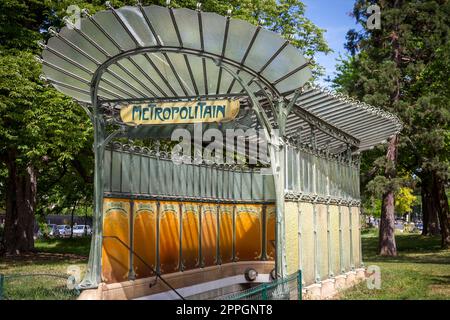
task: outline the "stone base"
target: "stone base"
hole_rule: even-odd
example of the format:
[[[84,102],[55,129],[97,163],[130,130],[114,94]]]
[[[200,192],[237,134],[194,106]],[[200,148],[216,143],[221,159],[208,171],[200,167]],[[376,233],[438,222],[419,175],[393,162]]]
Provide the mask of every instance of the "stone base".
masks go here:
[[[340,291],[346,289],[346,277],[348,277],[344,274],[345,275],[339,275],[335,277],[335,287],[337,291]]]
[[[309,300],[317,300],[321,299],[321,287],[322,287],[320,283],[316,283],[308,286],[305,288],[306,292],[306,295],[302,298]]]
[[[321,282],[321,297],[323,298],[327,298],[331,297],[336,294],[335,281],[334,279],[327,279]]]
[[[346,286],[347,288],[351,287],[355,285],[357,281],[356,276],[356,272],[354,271],[349,271],[348,273],[347,271]]]
[[[366,268],[358,268],[355,270],[356,274],[356,278],[359,280],[361,280],[366,278],[365,269]]]
[[[154,282],[154,278],[141,279],[130,281],[118,284],[100,284],[98,288],[89,290],[84,290],[81,294],[78,299],[87,300],[122,299],[135,299],[147,295],[167,291],[167,287],[159,287],[162,281],[158,280],[158,284],[149,288],[149,283]],[[350,271],[308,286],[302,286],[302,299],[309,300],[332,299],[335,295],[341,291],[349,288],[365,279],[365,268],[359,268],[354,271]],[[199,275],[205,276],[205,274],[191,271],[183,273],[171,274],[164,276],[166,280],[173,284],[178,288],[183,287],[179,279],[188,280],[199,282]],[[221,268],[232,269],[227,272],[222,272],[222,274],[235,273],[243,273],[248,266],[244,263],[236,263],[232,265],[222,265]],[[262,273],[267,273],[273,268],[273,264],[262,264],[257,267],[258,271]],[[208,278],[216,278],[218,270],[212,269],[208,271],[212,273]],[[185,279],[190,273],[193,279]],[[154,298],[158,299],[157,294]],[[265,279],[264,281],[269,281],[269,279]]]
[[[364,280],[365,278],[365,268],[359,268],[354,271],[350,271],[344,274],[339,275],[329,279],[326,279],[318,283],[307,286],[302,289],[303,295],[303,299],[308,300],[330,299],[331,298],[341,291],[349,288]]]

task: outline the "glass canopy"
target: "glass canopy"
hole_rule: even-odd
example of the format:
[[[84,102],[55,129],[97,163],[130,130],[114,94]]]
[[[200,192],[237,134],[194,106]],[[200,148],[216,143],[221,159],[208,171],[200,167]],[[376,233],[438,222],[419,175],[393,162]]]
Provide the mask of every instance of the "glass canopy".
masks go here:
[[[99,12],[92,16],[88,15],[81,19],[80,28],[70,25],[63,28],[49,40],[43,51],[43,72],[58,90],[81,102],[91,103],[90,88],[94,74],[101,65],[110,63],[100,81],[98,94],[101,99],[108,100],[216,95],[231,95],[243,92],[242,86],[220,67],[215,64],[219,61],[226,64],[244,80],[255,92],[260,90],[256,80],[276,93],[283,95],[301,87],[312,76],[307,61],[297,48],[275,33],[241,20],[233,19],[212,13],[183,9],[174,9],[152,5],[147,7],[137,6],[128,6]]]
[[[315,147],[338,153],[347,148],[349,144],[361,150],[368,149],[399,132],[403,126],[397,117],[368,105],[310,84],[311,72],[307,61],[298,49],[277,34],[244,21],[211,13],[182,8],[174,9],[154,5],[146,7],[138,5],[100,11],[91,16],[86,12],[78,28],[70,24],[59,31],[51,30],[54,36],[50,38],[42,53],[43,69],[46,79],[60,91],[84,104],[91,105],[95,77],[99,76],[97,96],[101,104],[120,109],[120,103],[142,101],[151,99],[168,100],[216,97],[235,97],[241,99],[241,108],[249,105],[244,98],[248,93],[230,72],[240,77],[253,94],[257,96],[273,124],[277,126],[271,112],[271,97],[281,97],[288,101],[294,98],[296,90],[303,89],[286,123],[286,136],[303,142],[314,141]],[[126,135],[134,137],[147,136],[169,137],[174,127],[149,126],[127,128]],[[243,128],[259,126],[256,115],[241,111],[247,115],[242,123],[237,122],[231,126]],[[204,128],[215,127],[222,128],[221,124],[208,124]]]

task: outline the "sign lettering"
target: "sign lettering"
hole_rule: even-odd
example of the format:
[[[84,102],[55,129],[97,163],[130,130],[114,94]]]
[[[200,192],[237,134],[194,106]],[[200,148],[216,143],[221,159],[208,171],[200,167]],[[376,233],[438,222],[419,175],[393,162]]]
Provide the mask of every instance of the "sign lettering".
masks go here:
[[[225,122],[233,120],[237,115],[239,111],[239,100],[215,100],[213,101],[199,101],[177,102],[152,103],[146,104],[133,104],[125,106],[121,109],[120,114],[122,121],[129,125],[172,124],[204,123],[221,122]]]

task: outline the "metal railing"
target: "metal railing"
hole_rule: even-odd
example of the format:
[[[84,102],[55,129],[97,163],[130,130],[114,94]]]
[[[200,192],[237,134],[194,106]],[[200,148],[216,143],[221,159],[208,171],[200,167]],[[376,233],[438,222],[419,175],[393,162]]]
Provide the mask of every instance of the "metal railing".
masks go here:
[[[158,278],[167,286],[173,291],[183,300],[185,300],[185,298],[172,286],[164,279],[158,271],[157,271],[151,266],[145,262],[143,258],[139,256],[136,252],[129,247],[126,243],[116,236],[103,236],[103,238],[109,238],[117,240],[120,243],[125,247],[135,256],[147,267],[151,270],[153,274],[155,274],[156,278]],[[155,282],[150,284],[150,287],[156,284],[156,280],[155,278]]]
[[[277,279],[269,283],[266,283],[241,291],[220,298],[220,300],[302,300],[302,277],[301,270],[284,278]]]

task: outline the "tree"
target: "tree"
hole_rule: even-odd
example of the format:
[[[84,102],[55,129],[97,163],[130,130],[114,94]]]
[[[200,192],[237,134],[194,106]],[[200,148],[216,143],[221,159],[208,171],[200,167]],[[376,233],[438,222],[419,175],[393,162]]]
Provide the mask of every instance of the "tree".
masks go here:
[[[35,60],[33,54],[40,54],[36,41],[50,37],[47,31],[49,26],[61,27],[68,6],[75,4],[82,8],[87,8],[93,15],[96,11],[105,9],[104,0],[83,1],[69,0],[1,0],[0,5],[0,98],[0,160],[0,175],[6,184],[0,186],[0,193],[4,198],[6,208],[5,245],[8,252],[19,253],[34,250],[33,232],[35,213],[46,214],[49,210],[84,202],[83,199],[89,199],[92,188],[92,128],[83,110],[73,102],[39,80],[40,66]],[[304,6],[300,0],[261,0],[227,1],[205,0],[202,9],[225,15],[228,9],[234,9],[232,16],[255,23],[259,23],[264,27],[280,33],[302,49],[310,59],[318,51],[329,52],[321,30],[304,17]],[[170,3],[175,7],[196,8],[197,0],[181,0]],[[113,6],[135,5],[135,0],[128,1],[111,1]],[[144,6],[153,3],[164,5],[166,0],[159,1],[142,1]]]
[[[0,107],[1,118],[0,133],[0,156],[8,171],[6,198],[5,242],[7,251],[11,253],[28,251],[33,249],[34,216],[37,203],[37,187],[39,174],[43,172],[50,163],[60,164],[73,158],[89,138],[89,134],[87,118],[80,108],[76,108],[73,102],[50,88],[45,87],[39,80],[40,66],[32,54],[19,52],[15,55],[3,55],[0,59],[0,81],[1,87],[0,94],[1,98]]]
[[[402,216],[413,211],[412,206],[417,203],[417,197],[413,194],[413,190],[411,188],[405,187],[401,187],[396,195],[395,202],[395,210],[396,214]]]
[[[448,177],[448,143],[444,143],[449,130],[448,59],[448,50],[443,49],[448,46],[449,26],[449,0],[409,1],[400,0],[390,1],[379,1],[382,19],[381,29],[367,29],[366,8],[375,1],[356,0],[353,13],[356,20],[363,28],[362,33],[351,30],[348,34],[347,48],[352,56],[338,67],[338,74],[334,82],[338,89],[376,106],[382,107],[396,114],[403,120],[404,129],[400,137],[390,137],[383,161],[381,154],[371,170],[378,175],[383,171],[384,179],[374,179],[384,191],[380,235],[380,254],[396,255],[393,225],[394,203],[393,198],[400,181],[395,174],[398,169],[419,176],[422,189],[422,200],[424,211],[424,219],[440,216],[442,243],[443,247],[448,245],[448,207],[444,187]]]

